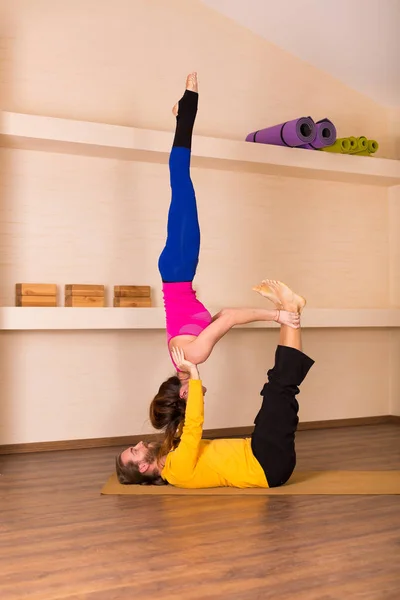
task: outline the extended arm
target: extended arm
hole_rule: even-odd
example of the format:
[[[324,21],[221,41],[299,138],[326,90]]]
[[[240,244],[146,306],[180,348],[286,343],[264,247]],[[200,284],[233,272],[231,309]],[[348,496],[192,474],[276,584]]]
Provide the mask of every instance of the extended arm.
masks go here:
[[[170,453],[170,468],[172,472],[182,480],[189,479],[192,475],[198,459],[198,453],[203,431],[204,413],[204,400],[202,383],[196,366],[183,358],[183,351],[178,348],[172,348],[173,359],[179,368],[188,372],[190,377],[184,424],[179,446],[176,450]]]

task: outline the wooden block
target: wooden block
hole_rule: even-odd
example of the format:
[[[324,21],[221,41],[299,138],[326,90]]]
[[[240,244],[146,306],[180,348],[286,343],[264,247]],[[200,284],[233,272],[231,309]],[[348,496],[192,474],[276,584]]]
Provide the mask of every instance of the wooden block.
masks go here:
[[[79,284],[66,284],[65,287],[65,296],[81,296],[100,297],[104,297],[105,289],[104,285]]]
[[[38,284],[20,283],[16,283],[16,296],[56,296],[57,292],[57,284]]]
[[[82,296],[69,295],[71,296],[66,296],[65,301],[65,306],[68,307],[105,307],[105,298],[101,296]]]
[[[141,297],[149,298],[151,295],[151,290],[150,286],[145,286],[123,285],[121,286],[114,286],[114,297],[128,297],[143,298]]]
[[[24,295],[26,296],[16,295],[16,306],[25,307],[57,307],[57,300],[56,296],[40,296]]]
[[[114,307],[121,307],[125,308],[136,307],[151,307],[151,298],[141,298],[135,297],[137,298],[129,297],[114,297]]]

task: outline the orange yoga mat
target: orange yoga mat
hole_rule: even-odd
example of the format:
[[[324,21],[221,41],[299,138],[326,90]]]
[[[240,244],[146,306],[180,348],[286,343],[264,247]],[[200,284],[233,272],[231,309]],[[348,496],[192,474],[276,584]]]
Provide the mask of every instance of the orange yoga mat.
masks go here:
[[[100,494],[109,495],[239,495],[400,495],[400,471],[319,471],[295,472],[286,485],[276,488],[247,488],[243,489],[228,487],[201,489],[188,489],[178,488],[171,485],[157,486],[123,485],[119,483],[115,473],[110,477],[102,489]]]

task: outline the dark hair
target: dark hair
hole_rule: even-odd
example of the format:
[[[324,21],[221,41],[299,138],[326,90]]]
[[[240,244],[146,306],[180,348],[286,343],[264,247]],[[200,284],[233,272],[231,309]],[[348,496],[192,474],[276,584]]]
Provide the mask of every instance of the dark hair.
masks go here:
[[[121,460],[122,451],[116,458],[116,470],[118,479],[121,484],[127,485],[131,484],[148,485],[168,485],[167,481],[163,479],[159,473],[151,474],[142,474],[136,464],[132,461],[124,465]]]
[[[173,448],[178,445],[184,422],[186,406],[186,401],[180,397],[181,380],[176,376],[172,376],[161,384],[158,392],[150,404],[150,422],[155,429],[164,431],[165,436],[162,445],[160,454],[166,454]]]

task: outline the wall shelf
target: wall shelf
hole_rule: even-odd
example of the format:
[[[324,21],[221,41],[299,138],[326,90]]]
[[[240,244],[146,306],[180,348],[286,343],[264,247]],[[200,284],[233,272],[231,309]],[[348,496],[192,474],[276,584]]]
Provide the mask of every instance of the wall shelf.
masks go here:
[[[165,330],[164,308],[68,308],[64,307],[50,308],[0,307],[0,330],[5,331],[50,330],[48,331],[71,330]],[[310,309],[305,310],[302,320],[302,328],[395,328],[400,327],[400,309]],[[247,329],[277,327],[276,323],[263,322],[240,326]],[[210,312],[217,312],[216,309]]]
[[[390,159],[362,157],[334,154],[258,144],[201,136],[194,136],[192,153],[194,166],[232,171],[255,172],[274,175],[377,185],[387,187],[400,185],[400,161]],[[172,132],[148,130],[122,126],[8,112],[2,112],[0,120],[0,146],[25,149],[148,162],[167,163],[172,140]]]

